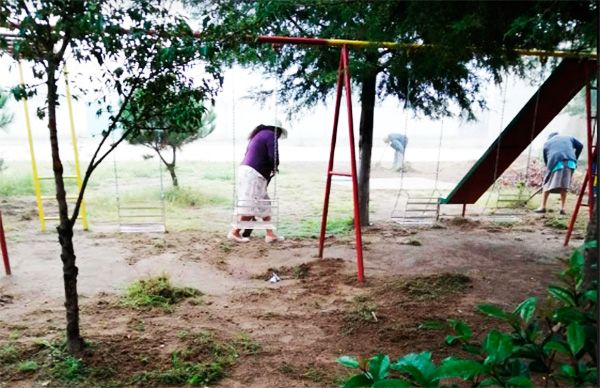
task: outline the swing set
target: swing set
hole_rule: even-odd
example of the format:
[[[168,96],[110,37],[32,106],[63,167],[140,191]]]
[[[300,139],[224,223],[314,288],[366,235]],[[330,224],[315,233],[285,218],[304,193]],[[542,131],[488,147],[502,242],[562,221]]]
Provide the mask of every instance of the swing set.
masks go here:
[[[595,68],[595,57],[562,51],[551,52],[538,50],[517,50],[518,54],[545,57],[560,57],[565,58],[548,79],[484,154],[450,194],[445,198],[437,197],[437,206],[436,217],[439,217],[439,205],[444,204],[463,204],[463,216],[468,203],[473,203],[495,182],[497,178],[558,113],[584,85],[590,79]],[[382,47],[396,49],[422,47],[417,44],[403,44],[395,42],[373,42],[338,39],[304,38],[273,36],[260,36],[255,41],[259,43],[324,46],[340,47],[340,57],[336,87],[336,97],[332,135],[319,240],[319,257],[323,257],[324,246],[330,198],[332,178],[336,176],[350,177],[352,184],[357,274],[358,282],[364,282],[364,271],[362,241],[358,195],[357,173],[354,134],[348,48]],[[333,170],[342,95],[344,89],[347,110],[350,152],[350,172],[337,171]],[[522,127],[532,122],[530,137],[524,137]],[[543,108],[539,118],[537,118],[538,103]],[[439,150],[436,170],[439,172]],[[442,136],[440,132],[440,149]],[[494,171],[493,177],[488,173]],[[532,115],[537,116],[532,121]],[[40,221],[43,226],[42,215]]]

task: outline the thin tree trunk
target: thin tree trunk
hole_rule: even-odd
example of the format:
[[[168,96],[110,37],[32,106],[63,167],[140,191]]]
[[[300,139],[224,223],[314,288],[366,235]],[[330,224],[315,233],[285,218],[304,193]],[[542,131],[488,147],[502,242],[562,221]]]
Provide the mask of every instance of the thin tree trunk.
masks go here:
[[[169,166],[168,164],[167,167],[171,176],[173,184],[174,187],[178,187],[178,181],[177,177],[175,173],[176,159],[176,152],[177,148],[176,147],[172,145],[172,162]]]
[[[177,178],[175,170],[176,166],[176,147],[172,146],[172,162],[170,163],[164,158],[160,151],[160,149],[157,145],[152,147],[158,155],[161,161],[163,162],[167,169],[171,177],[173,186],[178,188],[178,178]]]
[[[83,340],[80,335],[77,284],[78,269],[75,264],[76,258],[73,245],[73,225],[69,219],[67,203],[63,177],[63,166],[60,158],[56,119],[57,91],[56,76],[58,64],[49,61],[47,70],[48,102],[48,122],[52,154],[53,168],[56,190],[56,196],[59,212],[59,224],[57,228],[61,250],[61,258],[63,265],[63,277],[65,293],[65,302],[67,325],[66,329],[67,345],[70,353],[76,355],[81,353],[83,349]]]
[[[359,174],[358,178],[359,192],[359,199],[361,223],[362,226],[369,226],[369,215],[370,179],[372,146],[373,142],[374,109],[376,93],[376,73],[366,75],[362,80],[361,85],[361,111],[359,131]]]
[[[166,167],[171,177],[173,186],[176,187],[178,187],[178,180],[175,171],[175,166],[172,164],[166,164]]]

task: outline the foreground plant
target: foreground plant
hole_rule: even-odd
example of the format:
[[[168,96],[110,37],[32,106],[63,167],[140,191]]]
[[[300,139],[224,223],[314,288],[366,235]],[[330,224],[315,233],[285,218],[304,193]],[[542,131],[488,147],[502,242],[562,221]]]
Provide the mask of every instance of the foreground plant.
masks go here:
[[[476,307],[480,313],[499,320],[510,327],[510,332],[494,329],[486,334],[481,342],[475,340],[470,326],[462,320],[449,319],[445,322],[434,321],[423,324],[422,328],[437,329],[449,328],[452,332],[445,339],[446,345],[459,347],[470,356],[461,358],[452,356],[442,360],[438,366],[432,361],[431,352],[411,353],[391,363],[389,356],[380,354],[369,358],[358,359],[346,356],[338,357],[338,362],[347,367],[359,369],[359,373],[347,380],[343,387],[443,387],[446,379],[463,380],[473,387],[493,386],[524,387],[564,383],[574,386],[590,386],[596,383],[597,374],[595,349],[597,345],[596,326],[597,291],[595,282],[584,283],[584,250],[598,246],[593,240],[575,250],[569,260],[567,269],[560,273],[561,284],[548,287],[548,299],[544,307],[538,306],[538,297],[528,297],[510,312],[494,305],[483,304]]]

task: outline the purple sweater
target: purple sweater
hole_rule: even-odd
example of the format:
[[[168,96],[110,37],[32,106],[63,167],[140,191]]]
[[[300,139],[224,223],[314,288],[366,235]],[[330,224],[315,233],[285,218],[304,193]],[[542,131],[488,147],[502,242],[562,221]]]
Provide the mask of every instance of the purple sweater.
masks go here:
[[[244,159],[241,164],[246,165],[251,167],[261,174],[265,179],[269,180],[271,176],[271,172],[278,166],[279,162],[278,154],[276,156],[276,141],[274,131],[264,129],[257,133],[250,141],[248,145]]]

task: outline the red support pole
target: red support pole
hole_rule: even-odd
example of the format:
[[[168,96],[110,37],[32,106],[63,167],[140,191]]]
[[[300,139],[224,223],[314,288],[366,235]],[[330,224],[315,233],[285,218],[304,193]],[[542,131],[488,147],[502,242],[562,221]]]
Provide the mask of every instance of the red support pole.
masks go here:
[[[6,275],[11,275],[11,270],[10,265],[7,248],[5,239],[5,235],[2,220],[2,215],[0,210],[0,248],[2,252],[3,262]]]
[[[346,91],[346,97],[349,132],[349,138],[351,157],[351,166],[353,193],[354,215],[355,236],[356,240],[357,268],[358,282],[364,282],[363,250],[362,247],[362,235],[360,217],[358,190],[357,174],[355,150],[354,132],[353,123],[351,86],[349,68],[349,60],[348,49],[345,44],[342,48],[342,57],[344,69],[344,80]]]
[[[583,183],[581,187],[575,207],[572,214],[570,222],[568,226],[564,242],[564,246],[567,246],[569,242],[577,217],[585,192],[587,183],[589,179],[589,169],[585,176]]]
[[[592,174],[592,165],[594,161],[592,148],[593,148],[592,128],[592,124],[591,95],[591,88],[589,80],[586,86],[585,103],[586,107],[587,141],[587,174]],[[593,201],[594,203],[593,184],[594,184],[593,179],[589,178],[588,181],[588,207],[590,220],[593,215]],[[581,188],[585,191],[585,186]]]
[[[326,229],[332,176],[336,175],[341,176],[350,176],[352,179],[354,214],[354,222],[356,241],[357,265],[357,276],[360,283],[364,282],[364,272],[362,242],[362,236],[359,207],[357,175],[354,134],[352,110],[352,104],[349,68],[349,59],[347,46],[344,45],[341,50],[340,62],[338,70],[338,76],[336,90],[336,100],[329,162],[328,167],[324,202],[319,242],[319,258],[323,257],[324,244]],[[346,92],[346,99],[348,115],[349,135],[351,158],[351,173],[335,172],[333,169],[338,126],[342,91],[345,86]]]
[[[330,155],[327,173],[325,194],[321,226],[319,242],[319,252],[318,257],[323,258],[324,243],[326,231],[328,211],[330,192],[331,188],[332,172],[334,164],[334,160],[338,126],[339,118],[340,106],[342,91],[343,60],[341,55],[338,70],[338,74],[336,90],[336,98],[332,136],[330,150]]]

